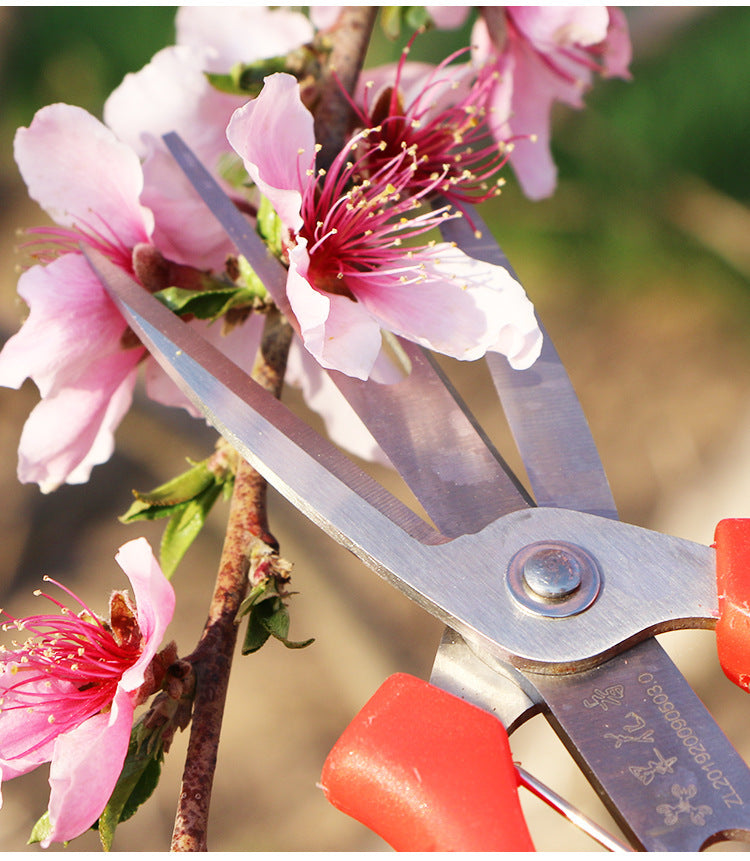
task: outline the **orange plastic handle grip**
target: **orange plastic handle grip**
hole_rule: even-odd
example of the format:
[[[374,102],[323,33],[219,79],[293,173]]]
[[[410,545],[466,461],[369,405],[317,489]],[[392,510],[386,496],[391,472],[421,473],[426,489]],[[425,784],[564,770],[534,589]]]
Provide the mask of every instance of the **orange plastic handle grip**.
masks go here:
[[[717,586],[719,605],[719,617],[716,628],[717,648],[720,663],[727,677],[744,690],[750,690],[750,519],[727,519],[719,522],[716,528],[714,546],[716,550]]]
[[[321,782],[326,797],[335,807],[366,825],[399,851],[535,851],[518,799],[518,774],[513,764],[507,734],[501,722],[492,715],[420,679],[403,673],[389,677],[346,729],[325,762]]]

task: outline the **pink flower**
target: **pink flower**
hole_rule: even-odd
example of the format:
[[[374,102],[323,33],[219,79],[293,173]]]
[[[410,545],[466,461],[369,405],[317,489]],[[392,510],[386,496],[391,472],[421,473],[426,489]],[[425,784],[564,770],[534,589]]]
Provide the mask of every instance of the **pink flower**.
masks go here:
[[[61,586],[83,609],[78,613],[45,594],[62,612],[11,620],[8,626],[31,634],[24,644],[0,653],[0,781],[26,773],[44,762],[51,762],[49,812],[51,832],[42,845],[46,848],[52,841],[69,841],[87,830],[101,814],[119,777],[128,748],[135,707],[154,692],[150,667],[173,613],[175,602],[173,589],[161,571],[145,538],[127,542],[115,557],[132,584],[135,607],[126,593],[113,592],[108,623],[98,618],[80,599]]]
[[[45,493],[65,482],[86,482],[92,466],[109,458],[113,447],[113,431],[131,403],[136,367],[146,352],[141,348],[123,350],[121,341],[128,327],[78,250],[79,241],[99,249],[130,273],[133,246],[148,242],[155,222],[151,211],[141,205],[142,174],[137,156],[84,110],[60,104],[40,109],[29,128],[18,129],[14,152],[30,193],[62,227],[36,230],[46,242],[38,254],[48,265],[36,265],[22,274],[17,289],[31,311],[21,331],[7,341],[0,355],[0,385],[18,388],[27,376],[37,383],[42,399],[25,425],[19,450],[19,480],[38,483]]]
[[[17,130],[14,155],[31,194],[61,226],[32,230],[30,246],[41,263],[30,268],[19,279],[18,292],[31,309],[20,331],[8,340],[0,354],[0,385],[18,388],[28,376],[36,383],[42,399],[24,425],[19,450],[18,478],[23,482],[36,482],[45,493],[64,483],[86,482],[94,465],[107,461],[114,449],[114,431],[131,404],[139,364],[146,363],[149,395],[162,402],[187,406],[187,402],[129,332],[125,321],[79,251],[80,242],[102,251],[129,274],[134,274],[134,249],[152,249],[155,213],[141,203],[143,176],[137,155],[101,123],[81,108],[59,104],[40,109],[29,127]]]
[[[542,342],[532,307],[520,285],[503,269],[477,261],[447,243],[404,246],[451,215],[444,210],[413,214],[430,188],[415,192],[411,183],[417,166],[414,153],[406,148],[367,177],[361,174],[373,145],[368,142],[368,129],[361,133],[337,157],[328,172],[316,173],[313,117],[300,100],[297,80],[286,74],[269,75],[260,96],[234,113],[226,133],[230,143],[242,158],[249,175],[274,206],[287,233],[289,268],[286,292],[306,348],[323,365],[366,380],[381,352],[383,328],[442,353],[463,359],[477,359],[490,349],[504,353],[515,367],[527,367],[536,359]]]
[[[575,108],[583,107],[582,96],[591,85],[594,72],[607,76],[629,77],[630,45],[625,18],[619,9],[612,7],[484,7],[483,15],[475,24],[472,36],[476,62],[494,69],[499,75],[492,95],[493,131],[497,140],[506,140],[511,136],[529,138],[518,143],[508,156],[525,194],[533,200],[549,196],[556,185],[556,169],[549,150],[551,109],[554,102],[559,101]]]
[[[205,205],[167,151],[160,137],[169,132],[177,132],[209,170],[221,178],[220,164],[231,152],[224,132],[234,110],[246,102],[246,98],[221,92],[210,84],[205,72],[228,73],[237,63],[249,63],[271,56],[282,55],[313,39],[313,26],[303,14],[281,9],[272,10],[265,7],[182,7],[176,16],[177,44],[161,50],[139,72],[128,74],[108,98],[104,108],[104,122],[143,159],[145,185],[141,200],[159,214],[152,240],[169,259],[203,268],[220,268],[233,247],[217,220],[206,216]],[[224,184],[228,193],[233,193],[230,185]]]
[[[405,148],[414,150],[416,162],[412,183],[415,192],[429,188],[460,208],[462,202],[480,202],[498,194],[505,180],[494,177],[506,162],[511,140],[493,144],[490,138],[486,107],[489,95],[495,85],[495,74],[489,69],[475,70],[471,64],[451,64],[463,51],[450,56],[437,66],[421,63],[407,63],[408,46],[397,64],[368,70],[353,102],[360,124],[369,130],[368,143],[373,144],[367,167],[373,169],[398,155]]]

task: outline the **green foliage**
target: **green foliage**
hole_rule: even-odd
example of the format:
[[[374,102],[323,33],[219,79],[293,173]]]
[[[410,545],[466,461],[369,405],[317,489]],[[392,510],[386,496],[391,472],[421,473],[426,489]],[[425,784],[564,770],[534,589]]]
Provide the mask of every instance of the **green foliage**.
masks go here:
[[[381,6],[380,23],[381,27],[388,39],[395,40],[400,37],[403,31],[412,32],[427,25],[430,21],[429,14],[424,6]]]
[[[160,777],[163,755],[159,747],[153,750],[143,742],[141,725],[137,722],[133,728],[128,750],[120,776],[111,796],[98,821],[93,827],[97,829],[103,849],[107,852],[111,849],[117,826],[132,816],[136,811],[153,793]]]
[[[176,287],[171,287],[155,292],[155,297],[176,314],[191,316],[206,320],[215,321],[231,310],[246,309],[251,310],[258,301],[264,301],[266,296],[265,287],[258,281],[260,288],[229,285],[224,288],[204,290],[193,290]]]
[[[129,510],[119,519],[124,523],[169,518],[169,522],[163,534],[160,549],[160,563],[166,577],[171,577],[180,561],[200,532],[212,507],[220,495],[228,496],[233,486],[233,472],[229,470],[215,470],[210,468],[210,458],[194,465],[187,471],[149,492],[132,491],[135,499]]]
[[[49,837],[51,830],[51,825],[48,811],[46,811],[35,824],[32,829],[27,845],[38,843]]]
[[[288,609],[274,579],[271,578],[253,588],[240,607],[237,618],[248,616],[248,624],[242,647],[242,654],[246,655],[258,651],[272,635],[289,649],[304,648],[313,642],[314,638],[301,641],[293,641],[288,638],[290,619]]]

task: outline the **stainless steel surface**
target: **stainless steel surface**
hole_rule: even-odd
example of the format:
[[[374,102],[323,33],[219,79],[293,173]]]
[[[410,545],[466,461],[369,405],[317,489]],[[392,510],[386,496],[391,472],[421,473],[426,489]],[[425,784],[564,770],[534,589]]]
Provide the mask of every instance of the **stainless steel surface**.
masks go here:
[[[513,370],[503,355],[488,352],[486,360],[528,475],[536,503],[539,507],[563,507],[616,519],[617,509],[594,440],[572,384],[549,335],[540,324],[544,337],[541,355],[529,369],[523,371]],[[466,254],[503,267],[518,278],[508,260],[475,210],[471,209],[471,219],[482,236],[477,237],[466,218],[446,220],[441,228],[444,237],[457,243]]]
[[[526,673],[550,708],[550,721],[595,785],[617,822],[639,847],[651,851],[697,851],[720,837],[740,840],[750,838],[750,771],[656,641],[651,639],[629,650],[625,656],[592,669],[561,678]]]
[[[714,579],[714,552],[709,548],[602,518],[560,509],[526,509],[502,517],[474,536],[460,536],[448,542],[417,517],[240,370],[121,271],[93,253],[96,269],[111,287],[132,327],[167,371],[205,416],[284,496],[339,542],[353,551],[376,572],[485,652],[519,666],[538,666],[554,672],[592,663],[619,648],[620,641],[634,641],[655,631],[695,624],[711,625],[717,613]],[[586,613],[551,622],[520,611],[508,589],[505,574],[511,557],[525,545],[550,540],[579,544],[599,561],[603,582],[601,596]],[[684,572],[683,589],[671,590],[673,572]]]
[[[549,618],[562,618],[584,611],[597,599],[601,585],[601,574],[596,560],[581,548],[569,543],[543,541],[524,547],[513,556],[509,563],[507,576],[509,588],[514,598],[520,606],[533,613]]]

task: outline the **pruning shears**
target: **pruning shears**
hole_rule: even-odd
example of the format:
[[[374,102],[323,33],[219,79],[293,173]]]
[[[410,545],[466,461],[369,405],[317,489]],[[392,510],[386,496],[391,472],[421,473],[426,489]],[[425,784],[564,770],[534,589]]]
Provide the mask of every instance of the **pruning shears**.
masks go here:
[[[558,355],[546,332],[542,355],[528,371],[512,370],[503,355],[487,354],[486,362],[528,475],[528,491],[511,471],[431,355],[410,342],[399,342],[410,371],[401,382],[387,385],[330,374],[421,504],[431,524],[387,491],[105,257],[86,248],[88,260],[141,341],[204,416],[281,494],[378,574],[447,625],[429,682],[401,674],[389,678],[349,726],[326,761],[321,782],[329,800],[402,850],[533,850],[518,799],[517,787],[534,781],[513,763],[507,736],[532,715],[543,711],[631,843],[597,837],[607,848],[691,852],[723,839],[750,839],[750,771],[654,637],[661,632],[687,627],[716,628],[719,657],[726,675],[744,688],[750,681],[750,520],[722,520],[711,548],[621,522],[584,414]],[[254,229],[175,134],[164,142],[284,312],[284,268],[268,251]],[[471,228],[465,219],[446,221],[444,233],[468,254],[511,268],[475,212]]]

